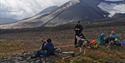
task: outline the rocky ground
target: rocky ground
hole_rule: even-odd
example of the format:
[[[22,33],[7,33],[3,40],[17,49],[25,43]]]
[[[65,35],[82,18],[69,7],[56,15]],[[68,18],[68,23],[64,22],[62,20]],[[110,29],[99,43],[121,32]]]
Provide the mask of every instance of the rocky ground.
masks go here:
[[[125,51],[122,49],[125,49],[123,46],[122,48],[120,47],[109,49],[107,49],[103,47],[99,47],[101,48],[94,49],[90,48],[86,49],[86,53],[84,55],[83,52],[81,53],[78,52],[78,49],[73,50],[76,51],[72,53],[71,51],[66,51],[66,52],[61,54],[58,56],[53,56],[46,58],[46,63],[85,63],[83,62],[88,63],[125,63]],[[30,57],[34,54],[28,53],[24,53],[20,55],[14,55],[10,57],[6,58],[2,58],[0,61],[0,63],[40,63],[44,62],[43,63],[45,62],[45,58],[43,59],[44,58],[39,59],[41,58],[32,58]],[[66,50],[65,47],[64,49]]]

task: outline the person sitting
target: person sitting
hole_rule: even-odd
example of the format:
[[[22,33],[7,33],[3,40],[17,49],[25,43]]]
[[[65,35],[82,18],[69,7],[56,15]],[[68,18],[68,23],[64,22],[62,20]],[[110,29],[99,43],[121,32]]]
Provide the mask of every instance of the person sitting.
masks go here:
[[[52,56],[50,55],[54,55],[54,51],[55,51],[54,45],[51,40],[52,39],[47,39],[47,41],[44,41],[40,50],[37,51],[34,57],[31,58],[37,58],[38,57],[42,58]]]
[[[39,50],[34,53],[34,54],[35,55],[30,58],[35,58],[40,57],[38,58],[42,57],[40,56],[43,55],[41,56],[46,55],[46,51],[45,46],[47,42],[42,40],[42,44]]]
[[[114,42],[118,42],[120,38],[119,37],[115,32],[116,31],[112,31],[110,35],[110,37]]]
[[[104,33],[101,33],[98,38],[99,42],[99,45],[105,45],[105,40],[106,38]]]
[[[47,56],[54,55],[56,55],[54,53],[55,49],[54,44],[53,44],[51,39],[48,39],[46,45],[45,44],[45,48],[47,51]]]
[[[40,50],[45,50],[45,46],[47,42],[42,40],[42,42],[43,42],[41,47]]]
[[[116,31],[112,31],[109,37],[106,38],[105,43],[109,44],[108,45],[108,47],[113,46],[117,46],[118,45],[120,41],[119,40],[119,36],[114,32]]]

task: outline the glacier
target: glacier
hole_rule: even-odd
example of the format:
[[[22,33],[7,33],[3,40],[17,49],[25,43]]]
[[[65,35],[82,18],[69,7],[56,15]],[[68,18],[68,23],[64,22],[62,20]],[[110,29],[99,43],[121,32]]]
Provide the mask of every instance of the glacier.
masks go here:
[[[58,7],[69,1],[70,0],[0,0],[0,25],[1,23],[16,22],[16,20],[20,20],[26,18],[31,17],[45,9],[52,6],[57,6]],[[13,21],[5,21],[2,19],[4,19],[8,20],[6,19],[11,20]],[[45,12],[47,13],[51,12],[49,11]]]

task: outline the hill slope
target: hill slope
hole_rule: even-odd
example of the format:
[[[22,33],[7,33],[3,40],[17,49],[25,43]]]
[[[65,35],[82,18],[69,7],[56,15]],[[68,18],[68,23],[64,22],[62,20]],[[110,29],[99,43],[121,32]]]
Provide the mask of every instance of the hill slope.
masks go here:
[[[108,22],[113,21],[119,21],[114,19],[116,18],[118,19],[120,15],[121,14],[124,13],[124,9],[123,6],[124,8],[124,4],[123,3],[121,4],[115,2],[115,5],[113,2],[113,5],[112,7],[112,2],[106,2],[105,0],[72,0],[59,7],[51,7],[49,8],[53,8],[57,10],[53,10],[53,12],[45,14],[45,15],[38,14],[30,18],[29,18],[22,20],[19,21],[15,23],[9,24],[0,25],[0,29],[13,29],[28,28],[46,27],[54,27],[60,25],[66,24],[72,22],[74,22],[80,20],[86,21],[86,20],[90,22],[97,21],[110,21]],[[117,16],[113,17],[113,19],[109,19],[110,12],[108,11],[112,11],[112,12],[111,13],[113,12],[113,14],[111,14],[111,16],[116,14],[118,13],[119,15],[119,16]],[[116,7],[114,8],[118,7],[119,10],[121,7],[122,9],[120,11],[118,10],[120,12],[116,12],[117,9],[114,9],[112,10],[112,8],[113,7]],[[105,3],[106,6],[104,8],[102,4],[103,4]],[[125,18],[123,17],[125,16],[121,17],[120,18]],[[119,4],[118,6],[116,5]],[[110,3],[110,5],[108,4]],[[47,10],[49,10],[48,8]]]

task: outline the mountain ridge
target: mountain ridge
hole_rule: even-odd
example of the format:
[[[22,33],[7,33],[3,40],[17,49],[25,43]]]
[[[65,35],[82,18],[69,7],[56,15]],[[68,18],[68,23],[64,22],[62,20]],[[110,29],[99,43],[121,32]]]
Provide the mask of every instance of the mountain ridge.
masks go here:
[[[50,13],[46,14],[43,16],[41,16],[41,14],[36,15],[30,18],[27,18],[23,20],[19,21],[15,23],[9,24],[0,25],[0,29],[11,29],[24,28],[28,28],[43,27],[55,27],[61,25],[62,25],[73,22],[81,20],[86,21],[86,20],[88,21],[92,21],[90,22],[102,19],[109,19],[108,14],[109,16],[109,13],[105,11],[102,11],[102,9],[98,7],[99,4],[105,0],[101,1],[103,0],[86,0],[88,1],[84,0],[73,0],[71,1],[66,3],[60,7],[58,8],[54,11]]]

